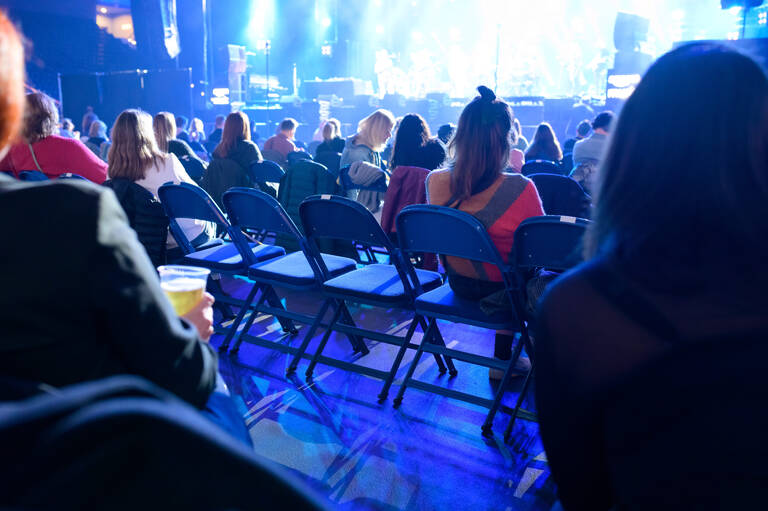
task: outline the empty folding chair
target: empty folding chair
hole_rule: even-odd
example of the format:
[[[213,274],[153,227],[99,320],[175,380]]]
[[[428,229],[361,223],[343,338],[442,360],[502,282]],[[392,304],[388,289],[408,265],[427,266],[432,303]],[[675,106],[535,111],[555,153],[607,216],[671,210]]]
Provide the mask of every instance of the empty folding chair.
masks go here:
[[[40,171],[36,170],[31,170],[27,171],[19,171],[19,179],[23,181],[44,181],[49,179],[45,174]]]
[[[254,242],[239,244],[218,240],[196,249],[185,235],[177,221],[180,218],[196,219],[214,223],[232,238],[233,230],[223,213],[208,194],[200,187],[186,183],[177,184],[167,183],[159,188],[158,196],[169,219],[170,230],[183,254],[176,264],[204,267],[210,269],[213,274],[237,276],[246,276],[249,266],[286,254],[283,248]],[[225,294],[218,280],[211,277],[212,290],[218,302],[228,305],[244,306],[243,302]],[[280,320],[285,331],[292,331],[294,328],[291,322]],[[280,303],[274,301],[272,297],[268,297],[271,304],[277,307]],[[231,312],[225,309],[225,316],[232,316]],[[238,325],[234,323],[231,328],[236,329]]]
[[[562,174],[562,169],[558,163],[550,160],[529,160],[522,166],[521,173],[526,176],[537,173],[543,173]]]
[[[403,209],[397,218],[398,239],[404,255],[425,252],[457,257],[496,266],[501,274],[510,309],[487,315],[481,308],[479,302],[461,298],[454,293],[448,284],[421,295],[415,301],[416,314],[425,317],[430,323],[394,402],[395,407],[400,405],[406,388],[412,387],[487,407],[489,411],[482,428],[484,434],[490,434],[493,420],[517,359],[528,336],[526,324],[521,320],[519,296],[516,292],[517,284],[512,266],[504,262],[481,222],[472,215],[452,208],[430,205],[412,205]],[[414,370],[424,352],[440,354],[472,364],[503,370],[504,374],[492,399],[485,398],[413,379]],[[503,361],[490,357],[447,348],[439,337],[438,319],[472,325],[491,330],[507,330],[521,333],[521,340],[517,342],[510,361]]]
[[[237,244],[247,244],[247,240],[242,233],[252,230],[266,230],[294,238],[302,250],[252,265],[247,274],[254,284],[235,322],[240,324],[247,309],[253,309],[231,352],[237,352],[243,340],[265,347],[291,353],[297,353],[297,348],[249,336],[248,332],[259,312],[294,320],[307,324],[314,324],[316,320],[321,321],[327,310],[327,305],[322,307],[317,315],[311,316],[264,305],[267,296],[276,294],[273,286],[299,291],[318,291],[324,281],[355,269],[356,265],[352,259],[321,253],[322,262],[318,262],[313,254],[308,251],[306,240],[277,200],[263,192],[248,188],[233,188],[224,194],[224,203],[234,230],[233,241]],[[226,351],[236,330],[231,329],[221,346],[220,351]],[[360,351],[365,347],[360,338],[350,339],[356,351]],[[342,313],[348,321],[351,317],[344,305]],[[260,296],[255,306],[250,307],[258,293]],[[312,338],[314,331],[310,331],[307,338]],[[301,351],[306,349],[305,344]]]
[[[532,270],[541,269],[556,272],[562,272],[582,263],[582,242],[585,231],[590,222],[584,219],[566,216],[542,216],[527,219],[520,224],[515,232],[513,248],[514,265],[518,276],[518,281],[522,284],[524,275]],[[508,439],[517,416],[530,420],[536,420],[535,414],[520,408],[529,389],[535,369],[535,361],[530,339],[526,338],[526,350],[531,358],[531,369],[527,375],[503,437]],[[520,303],[525,300],[524,288],[520,285],[518,292]],[[531,323],[533,319],[524,308],[522,314],[526,322]]]
[[[316,364],[321,363],[382,379],[385,383],[379,395],[379,401],[385,400],[407,348],[416,348],[411,340],[417,326],[427,327],[421,315],[414,314],[405,337],[358,328],[351,319],[346,321],[342,315],[343,305],[350,302],[388,309],[394,308],[412,311],[414,301],[419,294],[440,286],[443,281],[439,273],[422,270],[415,270],[408,261],[402,258],[371,213],[361,204],[343,197],[326,195],[310,197],[301,204],[300,213],[310,252],[319,260],[317,241],[323,238],[332,238],[384,247],[389,255],[393,264],[372,264],[326,281],[321,288],[325,299],[324,307],[333,306],[336,310],[306,371],[307,378],[311,378]],[[399,350],[388,372],[324,356],[323,351],[333,330],[397,346]],[[301,352],[294,357],[291,368],[295,369],[301,357]],[[446,370],[440,357],[435,356],[442,373]],[[305,348],[311,336],[306,335],[302,347]]]
[[[330,173],[338,178],[340,166],[341,153],[326,151],[320,153],[315,156],[315,161],[325,166]]]
[[[542,201],[544,210],[547,215],[559,215],[589,218],[591,206],[591,199],[578,182],[567,176],[545,173],[541,173],[528,176],[534,183]]]

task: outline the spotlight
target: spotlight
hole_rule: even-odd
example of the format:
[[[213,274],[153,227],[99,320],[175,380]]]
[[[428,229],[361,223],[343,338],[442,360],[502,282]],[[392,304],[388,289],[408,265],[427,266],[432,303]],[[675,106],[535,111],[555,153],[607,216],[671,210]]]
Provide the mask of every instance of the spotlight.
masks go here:
[[[323,17],[322,23],[323,27],[327,28],[330,27],[332,22],[330,18],[329,17],[325,17],[324,19]]]
[[[762,25],[766,25],[768,22],[768,12],[760,12],[758,16],[758,24]]]
[[[321,54],[324,56],[332,56],[332,46],[330,45],[323,45],[321,48]]]

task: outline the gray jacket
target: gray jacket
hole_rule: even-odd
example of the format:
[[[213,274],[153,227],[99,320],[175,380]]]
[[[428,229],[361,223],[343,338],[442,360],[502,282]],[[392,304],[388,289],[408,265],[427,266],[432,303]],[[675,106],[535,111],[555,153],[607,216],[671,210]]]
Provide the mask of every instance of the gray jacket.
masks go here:
[[[573,150],[573,163],[576,166],[582,163],[587,163],[591,159],[594,163],[601,162],[607,145],[607,136],[599,133],[594,133],[587,138],[576,143]]]

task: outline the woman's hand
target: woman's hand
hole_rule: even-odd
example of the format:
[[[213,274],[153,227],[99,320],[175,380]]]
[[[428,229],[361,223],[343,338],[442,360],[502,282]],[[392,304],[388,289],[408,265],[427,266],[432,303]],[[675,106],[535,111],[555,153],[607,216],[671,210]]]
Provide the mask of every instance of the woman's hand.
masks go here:
[[[202,300],[190,311],[182,317],[191,323],[198,331],[200,337],[204,342],[208,341],[213,332],[213,311],[212,306],[215,300],[211,294],[205,293]]]

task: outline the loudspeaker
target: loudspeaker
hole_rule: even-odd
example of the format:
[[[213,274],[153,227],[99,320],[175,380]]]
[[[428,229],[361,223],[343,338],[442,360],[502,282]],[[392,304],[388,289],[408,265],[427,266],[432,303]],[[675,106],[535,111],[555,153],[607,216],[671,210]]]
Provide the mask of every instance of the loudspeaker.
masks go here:
[[[649,27],[649,19],[639,16],[622,12],[618,12],[616,18],[614,28],[614,40],[615,48],[619,51],[630,52],[637,51],[641,42],[646,40]]]
[[[729,9],[733,7],[751,8],[760,6],[764,0],[721,0],[721,5],[722,9]]]

